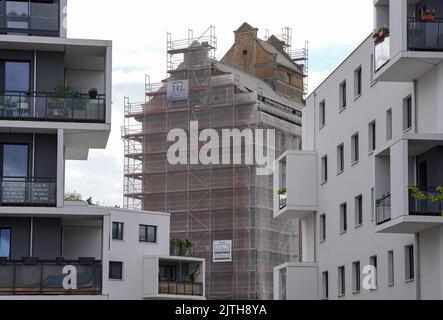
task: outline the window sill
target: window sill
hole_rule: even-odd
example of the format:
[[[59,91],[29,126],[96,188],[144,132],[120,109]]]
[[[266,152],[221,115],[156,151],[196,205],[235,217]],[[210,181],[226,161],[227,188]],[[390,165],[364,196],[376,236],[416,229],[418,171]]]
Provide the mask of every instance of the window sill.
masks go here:
[[[370,87],[371,87],[375,86],[378,82],[379,81],[372,81],[370,85]]]
[[[356,166],[359,162],[359,160],[356,161],[351,164],[351,168],[352,167]]]
[[[394,287],[395,284],[394,283],[390,283],[389,285],[388,283],[388,287]]]
[[[326,125],[327,124],[324,124],[320,126],[319,131],[323,129]]]
[[[345,297],[345,294],[340,294],[339,293],[338,298],[342,298]]]
[[[405,280],[405,283],[411,283],[415,281],[415,279],[408,279],[410,280]]]
[[[363,223],[357,225],[356,224],[355,229],[359,229],[363,227]]]
[[[368,152],[368,156],[370,156],[374,155],[375,151],[375,149],[373,150]]]
[[[328,181],[323,181],[323,183],[322,181],[320,185],[322,186],[326,185]]]
[[[114,282],[122,282],[125,280],[123,279],[108,279],[109,281]]]
[[[361,293],[361,291],[355,291],[354,290],[353,295],[357,295]]]
[[[341,113],[345,111],[346,109],[346,107],[342,107],[339,109],[339,113]]]
[[[410,127],[408,128],[403,130],[403,133],[407,133],[412,130],[412,127]]]
[[[337,176],[339,176],[343,174],[344,172],[344,170],[340,170],[342,171],[337,172]]]
[[[338,234],[341,236],[345,235],[346,233],[347,235],[347,229],[346,231],[342,231]]]
[[[326,243],[326,239],[322,240],[320,240],[320,244],[322,244]]]
[[[360,97],[361,99],[362,94],[361,93],[357,95],[354,97],[354,102],[357,101]]]

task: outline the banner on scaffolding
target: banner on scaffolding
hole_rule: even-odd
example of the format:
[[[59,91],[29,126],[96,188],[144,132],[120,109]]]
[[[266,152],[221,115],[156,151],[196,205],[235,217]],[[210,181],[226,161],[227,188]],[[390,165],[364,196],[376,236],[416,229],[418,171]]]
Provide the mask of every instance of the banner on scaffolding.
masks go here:
[[[214,241],[213,246],[213,262],[232,262],[232,240],[227,240],[223,241]]]
[[[168,81],[167,86],[167,100],[170,101],[178,101],[187,100],[189,96],[189,80],[175,80],[173,81]]]

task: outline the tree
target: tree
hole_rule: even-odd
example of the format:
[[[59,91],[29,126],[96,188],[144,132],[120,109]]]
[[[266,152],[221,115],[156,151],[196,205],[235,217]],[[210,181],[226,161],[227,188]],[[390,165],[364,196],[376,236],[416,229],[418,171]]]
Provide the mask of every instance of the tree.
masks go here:
[[[67,193],[65,196],[65,201],[83,201],[83,199],[82,195],[75,191],[73,192]]]

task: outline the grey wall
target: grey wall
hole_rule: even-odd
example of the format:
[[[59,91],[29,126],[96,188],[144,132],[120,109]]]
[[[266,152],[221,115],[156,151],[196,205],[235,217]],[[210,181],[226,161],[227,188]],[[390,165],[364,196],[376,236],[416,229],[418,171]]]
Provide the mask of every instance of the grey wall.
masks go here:
[[[23,257],[28,257],[30,254],[30,218],[0,218],[0,227],[5,228],[11,228],[11,259],[15,260],[19,260]]]
[[[38,219],[34,219],[33,242],[33,256],[45,260],[53,260],[57,257],[61,256],[61,236],[62,238],[61,219],[41,218]]]
[[[37,52],[37,61],[36,65],[37,73],[36,78],[37,82],[36,89],[37,91],[46,92],[53,92],[57,84],[64,81],[64,53],[60,52]]]

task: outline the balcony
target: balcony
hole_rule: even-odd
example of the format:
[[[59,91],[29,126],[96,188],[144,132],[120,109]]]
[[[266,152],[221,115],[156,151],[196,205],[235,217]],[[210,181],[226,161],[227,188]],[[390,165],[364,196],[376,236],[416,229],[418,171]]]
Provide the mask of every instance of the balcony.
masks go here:
[[[443,216],[443,203],[440,192],[434,188],[427,188],[421,191],[424,196],[415,196],[411,190],[409,196],[409,209],[410,215],[417,216],[432,216],[439,217]]]
[[[318,185],[317,164],[317,153],[309,151],[288,151],[277,160],[275,164],[274,181],[274,217],[281,219],[301,219],[314,214],[317,210],[317,189]]]
[[[168,299],[201,300],[205,299],[205,259],[186,257],[167,257],[145,256],[143,262],[143,299]]]
[[[437,19],[433,21],[423,21],[419,19],[415,18],[408,18],[407,25],[408,47],[408,51],[443,51],[443,19]]]
[[[52,93],[22,92],[10,92],[7,94],[0,94],[0,120],[14,120],[37,121],[64,122],[104,123],[106,118],[105,109],[106,100],[104,95],[98,95],[92,99],[89,95],[77,95],[73,97],[59,97]]]
[[[56,207],[56,179],[30,178],[15,178],[1,177],[0,192],[1,199],[0,200],[0,206],[41,206]]]
[[[35,36],[45,36],[58,37],[60,34],[60,16],[59,1],[47,1],[43,2],[31,1],[0,1],[0,33],[5,34],[19,34]]]
[[[391,219],[391,194],[387,194],[382,198],[376,201],[376,221],[377,225],[383,224]]]
[[[291,262],[275,267],[274,270],[274,300],[318,300],[318,265],[315,263],[299,263]]]
[[[17,295],[21,296],[34,295],[101,295],[102,289],[102,265],[101,261],[94,261],[90,259],[81,259],[77,261],[64,261],[61,259],[54,261],[42,261],[32,258],[27,258],[17,261],[6,260],[5,258],[0,258],[0,296],[5,295]],[[77,272],[77,289],[67,290],[63,287],[63,280],[66,276],[62,270],[67,266],[74,266]]]

